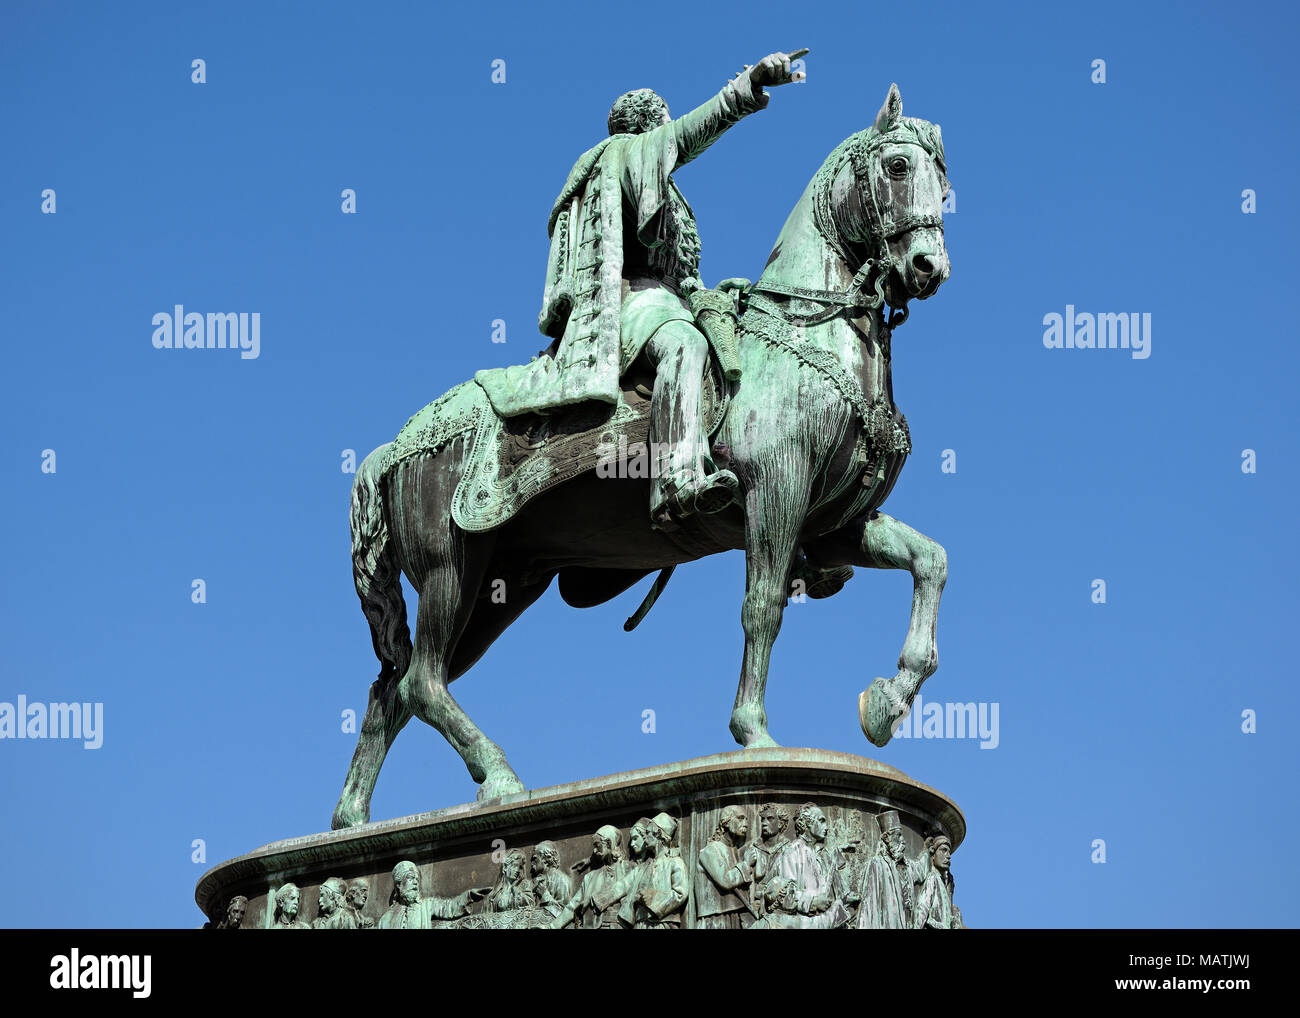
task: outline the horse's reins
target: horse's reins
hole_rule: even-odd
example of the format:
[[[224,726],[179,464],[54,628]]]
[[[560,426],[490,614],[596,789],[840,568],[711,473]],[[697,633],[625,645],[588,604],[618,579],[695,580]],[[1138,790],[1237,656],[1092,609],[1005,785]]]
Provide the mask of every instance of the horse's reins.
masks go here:
[[[752,293],[758,297],[753,306],[764,313],[775,315],[796,327],[808,327],[828,322],[843,314],[853,317],[880,310],[885,304],[884,285],[895,261],[888,247],[889,241],[911,230],[926,227],[943,228],[942,215],[910,214],[886,227],[876,202],[874,187],[866,173],[865,160],[876,148],[894,139],[890,133],[849,149],[847,157],[852,162],[855,178],[866,180],[869,201],[864,203],[871,235],[877,238],[877,255],[865,259],[855,274],[847,291],[843,293],[776,283],[764,283],[761,279],[743,288],[740,294],[742,303]],[[638,608],[624,623],[624,631],[632,631],[644,619],[666,586],[676,566],[662,569]],[[807,317],[794,316],[781,306],[762,297],[763,293],[800,298],[827,305],[827,309]],[[814,204],[814,223],[827,242],[849,264],[850,260],[835,231],[821,222],[821,210]],[[891,331],[902,325],[910,313],[905,300],[902,307],[891,309],[886,328]],[[868,285],[875,292],[864,301],[861,296]],[[838,164],[830,179],[831,184],[839,171]]]

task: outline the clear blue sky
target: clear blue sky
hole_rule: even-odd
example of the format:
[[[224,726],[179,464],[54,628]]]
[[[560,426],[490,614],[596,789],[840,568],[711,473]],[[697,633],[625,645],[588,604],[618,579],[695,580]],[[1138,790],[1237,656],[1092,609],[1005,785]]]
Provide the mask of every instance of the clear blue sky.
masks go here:
[[[876,675],[891,675],[907,624],[909,577],[864,570],[834,599],[791,606],[774,655],[767,707],[778,740],[873,755],[950,794],[967,813],[970,836],[954,857],[959,902],[972,926],[1295,926],[1295,881],[1270,879],[1297,841],[1296,532],[1295,9],[1283,4],[905,5],[896,20],[881,6],[656,4],[654,18],[615,6],[225,3],[206,4],[6,4],[0,16],[0,316],[8,379],[0,406],[4,547],[0,700],[102,701],[104,746],[0,740],[0,872],[0,926],[195,926],[194,882],[208,866],[275,839],[326,829],[354,744],[339,714],[362,708],[376,665],[350,577],[344,448],[364,453],[393,437],[408,415],[480,367],[519,362],[535,352],[549,208],[575,156],[603,136],[610,100],[631,87],[655,87],[679,114],[710,97],[734,71],[773,50],[810,46],[806,84],[786,87],[677,177],[700,219],[705,280],[758,273],[790,207],[831,148],[869,123],[895,80],[907,113],[941,123],[958,204],[946,227],[954,274],[936,299],[917,306],[895,345],[894,386],[916,449],[885,509],[945,544],[951,563],[929,700],[999,703],[1000,744],[917,739],[874,750],[857,729],[856,695]],[[650,618],[631,636],[620,630],[642,591],[581,614],[548,593],[453,691],[532,788],[725,750],[741,647],[742,556],[733,554],[683,568]],[[389,757],[373,803],[377,819],[463,802],[475,792],[461,761],[436,733],[412,721]],[[261,356],[153,349],[151,317],[179,302],[189,310],[260,312]],[[1044,349],[1043,317],[1066,309],[1152,314],[1152,353]],[[356,189],[358,214],[340,213],[341,189]],[[206,60],[207,84],[190,83],[193,59]],[[657,733],[640,732],[644,708],[657,710]],[[1242,449],[1257,451],[1257,474],[1242,473]],[[206,580],[207,604],[191,603],[193,579]],[[195,838],[206,839],[207,864],[190,861]],[[942,450],[956,451],[957,473],[941,472]],[[57,473],[41,472],[43,449],[55,449]],[[44,189],[56,191],[56,214],[41,214]],[[489,341],[499,317],[509,341]]]

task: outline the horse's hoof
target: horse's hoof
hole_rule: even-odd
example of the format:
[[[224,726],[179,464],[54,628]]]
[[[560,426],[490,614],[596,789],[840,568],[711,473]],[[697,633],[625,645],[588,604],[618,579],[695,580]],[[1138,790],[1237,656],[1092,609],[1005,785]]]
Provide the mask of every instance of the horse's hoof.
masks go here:
[[[812,599],[825,599],[839,592],[854,575],[853,566],[842,566],[825,569],[806,567],[798,574],[805,580],[807,596]]]
[[[331,821],[331,829],[338,830],[360,826],[369,822],[368,811],[362,811],[355,809],[345,809],[340,805],[334,812]]]
[[[762,709],[746,705],[734,709],[728,728],[736,742],[744,749],[767,748],[780,747],[768,731],[766,714]]]
[[[865,736],[876,747],[885,747],[893,737],[895,723],[907,714],[908,705],[902,702],[888,685],[887,680],[877,677],[867,689],[860,694],[858,705],[859,721]]]
[[[484,802],[522,793],[527,790],[521,781],[513,774],[498,778],[489,778],[480,785],[476,797],[477,802]]]

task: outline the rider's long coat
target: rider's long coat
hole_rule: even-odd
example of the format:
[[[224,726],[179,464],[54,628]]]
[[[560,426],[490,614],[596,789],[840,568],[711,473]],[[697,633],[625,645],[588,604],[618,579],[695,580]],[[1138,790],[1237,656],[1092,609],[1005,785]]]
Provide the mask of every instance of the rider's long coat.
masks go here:
[[[738,75],[708,102],[677,119],[642,134],[616,134],[580,156],[553,207],[548,224],[551,241],[539,328],[558,342],[553,356],[541,356],[524,365],[479,371],[476,375],[498,413],[509,416],[593,400],[616,403],[621,374],[638,356],[657,323],[623,336],[621,317],[628,266],[636,266],[634,274],[663,280],[675,294],[685,279],[698,278],[699,240],[693,213],[670,176],[676,168],[695,158],[745,115],[761,108],[747,74]],[[635,235],[625,237],[625,221]]]

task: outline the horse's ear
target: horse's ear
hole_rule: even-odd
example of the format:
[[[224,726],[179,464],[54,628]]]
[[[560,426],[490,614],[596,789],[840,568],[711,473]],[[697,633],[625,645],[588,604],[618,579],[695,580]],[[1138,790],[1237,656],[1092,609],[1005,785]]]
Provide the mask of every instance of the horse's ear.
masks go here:
[[[877,116],[873,126],[879,133],[885,133],[898,125],[902,117],[902,105],[901,96],[897,84],[892,83],[888,95]]]

